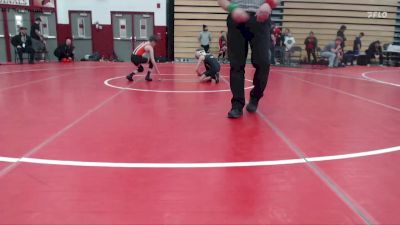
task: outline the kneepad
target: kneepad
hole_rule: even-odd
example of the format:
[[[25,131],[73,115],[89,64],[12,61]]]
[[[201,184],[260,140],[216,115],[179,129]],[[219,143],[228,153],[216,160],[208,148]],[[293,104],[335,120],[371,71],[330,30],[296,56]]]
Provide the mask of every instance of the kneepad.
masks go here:
[[[144,70],[143,66],[141,64],[138,68],[138,72],[143,72]]]

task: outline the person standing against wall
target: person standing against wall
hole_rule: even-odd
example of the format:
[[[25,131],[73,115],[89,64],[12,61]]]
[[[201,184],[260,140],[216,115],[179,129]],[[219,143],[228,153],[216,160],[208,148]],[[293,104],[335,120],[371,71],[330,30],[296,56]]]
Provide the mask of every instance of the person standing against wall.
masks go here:
[[[44,61],[45,57],[46,47],[46,42],[42,33],[41,32],[40,25],[42,21],[41,20],[39,17],[35,19],[35,23],[31,26],[31,30],[30,32],[32,40],[32,46],[35,51],[35,52],[42,53],[41,56],[40,60],[43,61]]]
[[[252,51],[251,61],[255,71],[253,81],[254,87],[250,94],[250,100],[246,108],[248,112],[253,113],[257,111],[259,100],[263,97],[267,82],[270,70],[269,52],[271,43],[270,39],[271,25],[271,20],[270,16],[272,9],[278,5],[278,0],[218,0],[219,5],[225,10],[229,12],[227,20],[228,32],[228,53],[230,61],[230,85],[233,96],[231,100],[232,107],[228,114],[228,118],[234,119],[239,118],[243,115],[243,109],[246,104],[244,87],[245,79],[245,69],[249,43]]]
[[[212,36],[210,32],[208,31],[208,27],[207,25],[203,25],[203,30],[199,35],[199,40],[201,47],[207,52],[205,53],[209,53],[210,43],[212,40]]]
[[[292,35],[289,28],[286,28],[284,34],[284,45],[285,49],[283,60],[284,58],[283,62],[284,64],[288,64],[290,67],[291,62],[292,52],[291,48],[296,44],[296,40],[295,39]]]
[[[362,32],[359,34],[360,35],[356,37],[354,41],[353,50],[353,54],[357,56],[360,54],[362,46],[362,41],[361,39],[365,36],[364,32]]]
[[[353,43],[353,51],[347,51],[344,56],[344,64],[347,65],[354,65],[354,62],[355,60],[360,54],[362,46],[362,40],[360,40],[364,37],[364,33],[362,31],[355,39]]]
[[[270,42],[271,40],[270,53],[270,62],[273,66],[274,65],[276,64],[275,55],[275,47],[277,43],[277,41],[276,37],[274,33],[275,28],[275,24],[273,22],[272,24],[270,34],[271,39]]]
[[[313,57],[313,63],[316,63],[317,61],[316,53],[316,49],[318,45],[318,41],[314,34],[315,33],[311,31],[309,34],[309,35],[305,40],[305,42],[304,42],[307,54],[308,62],[309,63],[311,64],[311,54]]]
[[[225,63],[226,59],[227,43],[226,36],[224,31],[222,31],[220,32],[219,43],[219,49],[218,62],[220,59],[221,56],[222,58],[222,63]]]
[[[337,37],[341,37],[342,39],[342,43],[341,47],[344,49],[346,40],[347,40],[345,34],[346,29],[347,31],[347,27],[345,25],[341,25],[341,26],[337,33]]]

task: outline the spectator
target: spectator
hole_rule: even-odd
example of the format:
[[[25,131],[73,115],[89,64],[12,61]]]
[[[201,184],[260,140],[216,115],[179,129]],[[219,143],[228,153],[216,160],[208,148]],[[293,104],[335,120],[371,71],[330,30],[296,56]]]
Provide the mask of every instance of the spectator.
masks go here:
[[[20,27],[19,32],[20,30],[19,34],[18,34],[12,38],[11,42],[12,44],[16,49],[20,60],[20,64],[23,64],[23,53],[28,53],[29,55],[29,63],[32,64],[34,63],[34,50],[32,47],[32,41],[31,37],[27,35],[27,28],[24,27]]]
[[[37,18],[36,17],[35,22],[31,27],[31,32],[30,32],[32,39],[32,46],[35,51],[35,52],[39,52],[42,53],[41,56],[40,60],[43,61],[44,61],[45,57],[46,47],[46,42],[44,39],[44,37],[40,30],[41,18]]]
[[[348,65],[354,65],[354,61],[360,53],[362,47],[362,43],[361,38],[364,37],[364,33],[362,31],[356,38],[354,41],[353,46],[353,51],[347,51],[345,55],[344,56],[344,63]]]
[[[285,28],[283,32],[281,32],[280,37],[280,42],[281,40],[280,46],[285,47],[285,40],[286,34],[287,36],[290,32],[290,29],[286,28]]]
[[[343,41],[342,42],[342,46],[341,44],[342,49],[344,49],[346,40],[347,40],[345,35],[344,33],[347,29],[348,28],[344,25],[341,25],[341,26],[337,33],[337,37],[341,37]]]
[[[290,29],[286,28],[284,34],[284,46],[286,47],[286,51],[290,51],[290,49],[294,46],[296,42],[295,43],[295,39],[292,35],[290,31]]]
[[[273,29],[273,34],[275,39],[274,54],[274,58],[275,64],[279,64],[276,59],[278,57],[280,61],[278,62],[282,62],[283,60],[284,51],[282,45],[283,47],[283,41],[281,40],[282,36],[282,31],[281,27],[277,26]],[[278,55],[275,54],[278,53]],[[273,63],[272,60],[271,63]]]
[[[226,35],[225,37],[225,32],[223,31],[220,32],[219,43],[219,51],[218,60],[219,62],[221,55],[222,57],[222,62],[224,63],[226,59],[227,44]]]
[[[311,63],[311,55],[312,55],[314,60],[313,63],[316,63],[317,61],[316,53],[316,49],[318,45],[318,41],[316,37],[314,36],[314,32],[311,31],[309,34],[309,35],[305,40],[305,42],[304,42],[307,53],[308,59],[308,63]]]
[[[359,56],[362,47],[362,43],[361,39],[364,37],[364,33],[362,31],[356,38],[354,41],[353,50],[353,54],[357,56],[358,54]]]
[[[343,41],[341,37],[337,37],[335,41],[336,42],[332,42],[327,45],[326,45],[321,54],[322,57],[328,58],[329,62],[329,66],[330,68],[334,67],[338,67],[339,63],[341,60],[342,54],[342,50],[341,46]]]
[[[275,47],[277,44],[277,40],[274,32],[275,30],[275,24],[273,23],[272,22],[270,36],[271,37],[270,54],[271,52],[270,56],[271,60],[270,58],[270,62],[273,66],[274,65],[276,64],[275,57]]]
[[[75,48],[72,44],[72,40],[69,38],[67,38],[64,44],[59,45],[54,52],[54,54],[58,59],[61,62],[70,62],[74,61],[74,48]]]
[[[367,56],[368,60],[368,65],[372,64],[371,63],[371,59],[374,58],[374,59],[378,57],[379,57],[379,64],[382,65],[383,65],[383,54],[382,47],[380,41],[375,41],[370,44],[368,49],[366,51]]]
[[[284,34],[284,36],[283,41],[284,39],[285,54],[283,62],[285,64],[287,61],[290,65],[291,52],[291,48],[295,45],[296,42],[295,39],[292,35],[290,31],[290,29],[286,28]]]
[[[203,30],[201,33],[200,31],[199,40],[201,47],[207,52],[205,53],[209,53],[210,43],[212,41],[212,37],[210,31],[209,33],[207,25],[203,25]]]
[[[274,30],[273,28],[273,33],[275,37],[276,42],[276,46],[282,46],[282,42],[283,42],[281,39],[282,33],[282,31],[281,27],[277,26],[275,26]]]

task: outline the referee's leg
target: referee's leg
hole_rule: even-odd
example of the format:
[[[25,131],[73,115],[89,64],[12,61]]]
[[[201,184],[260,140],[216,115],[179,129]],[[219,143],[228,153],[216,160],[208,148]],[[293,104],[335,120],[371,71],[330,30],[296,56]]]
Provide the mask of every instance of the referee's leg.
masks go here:
[[[251,60],[255,70],[254,78],[253,83],[254,87],[250,94],[251,98],[250,100],[256,103],[263,97],[265,88],[266,88],[270,69],[269,51],[271,43],[269,42],[270,30],[271,21],[269,20],[263,23],[260,23],[254,20],[251,21],[250,29],[254,36],[250,41],[250,45],[252,50]]]
[[[230,83],[231,89],[233,96],[231,100],[232,105],[232,109],[237,109],[242,110],[245,104],[244,80],[245,68],[248,51],[248,42],[245,37],[246,33],[246,29],[244,24],[236,24],[229,15],[227,22],[228,32],[227,44],[229,49],[228,53],[230,61]]]

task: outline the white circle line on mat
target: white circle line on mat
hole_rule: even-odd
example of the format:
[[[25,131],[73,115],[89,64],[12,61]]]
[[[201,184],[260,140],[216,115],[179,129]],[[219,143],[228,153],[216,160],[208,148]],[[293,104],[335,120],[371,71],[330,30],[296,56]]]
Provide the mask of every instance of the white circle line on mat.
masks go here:
[[[214,90],[197,90],[189,91],[169,90],[157,90],[145,89],[135,88],[123,87],[110,84],[111,81],[119,79],[125,79],[125,76],[118,76],[120,77],[115,77],[108,79],[104,81],[104,84],[109,87],[118,89],[122,90],[137,91],[143,92],[164,93],[215,93],[228,92],[232,91],[230,89]],[[161,74],[158,76],[189,76],[187,75],[195,76],[192,74]],[[245,87],[245,90],[249,90],[255,86],[248,86],[250,87]],[[250,79],[245,79],[245,81],[252,83],[254,81],[248,80]],[[135,75],[139,77],[144,75]],[[170,80],[172,79],[167,79]]]
[[[244,162],[230,162],[208,163],[134,163],[112,162],[96,162],[80,161],[60,160],[33,158],[22,158],[0,157],[0,162],[15,163],[25,163],[45,165],[67,166],[82,167],[118,168],[172,168],[170,169],[179,168],[223,168],[246,167],[258,167],[269,166],[286,165],[301,164],[309,162],[318,162],[340,160],[365,157],[390,153],[400,151],[400,146],[370,151],[329,156],[313,157],[294,159],[264,161]]]
[[[361,74],[363,78],[364,78],[371,81],[383,84],[390,85],[398,87],[400,87],[400,84],[396,83],[394,83],[388,82],[373,78],[369,77],[368,74],[374,73],[378,73],[395,72],[399,72],[399,76],[400,74],[400,70],[388,70],[386,71],[371,71],[365,72]]]

